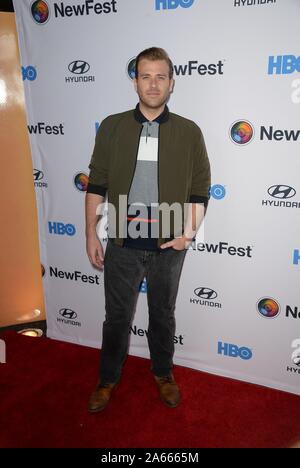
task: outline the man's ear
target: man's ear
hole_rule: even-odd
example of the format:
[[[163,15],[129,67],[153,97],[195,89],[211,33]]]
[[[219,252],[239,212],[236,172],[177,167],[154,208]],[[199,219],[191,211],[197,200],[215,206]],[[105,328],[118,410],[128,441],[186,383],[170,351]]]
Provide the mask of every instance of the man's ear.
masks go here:
[[[175,81],[172,77],[169,89],[169,92],[172,93],[174,89],[175,83]]]
[[[137,92],[137,80],[135,77],[133,80],[134,87],[136,92]]]

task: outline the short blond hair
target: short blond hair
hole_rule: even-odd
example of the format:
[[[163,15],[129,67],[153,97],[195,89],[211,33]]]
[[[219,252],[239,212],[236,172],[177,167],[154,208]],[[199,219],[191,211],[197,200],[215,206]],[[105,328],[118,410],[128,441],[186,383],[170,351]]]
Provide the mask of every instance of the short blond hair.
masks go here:
[[[167,53],[164,49],[156,47],[151,47],[140,52],[136,58],[135,69],[135,77],[138,78],[138,65],[141,60],[144,59],[155,61],[158,60],[165,60],[167,63],[169,67],[169,76],[170,80],[173,76],[174,70],[173,64]]]

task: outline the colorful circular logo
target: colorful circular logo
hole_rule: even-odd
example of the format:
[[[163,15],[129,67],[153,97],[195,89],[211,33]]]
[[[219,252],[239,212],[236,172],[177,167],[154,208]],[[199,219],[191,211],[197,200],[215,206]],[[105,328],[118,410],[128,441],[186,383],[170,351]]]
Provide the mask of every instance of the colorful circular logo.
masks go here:
[[[243,145],[247,144],[252,140],[254,133],[254,129],[250,122],[246,121],[236,121],[232,126],[230,132],[230,136],[233,142],[239,145]]]
[[[84,173],[77,173],[74,178],[74,182],[75,186],[79,191],[84,192],[87,190],[88,183],[89,181],[89,176]]]
[[[50,11],[47,3],[43,0],[36,0],[38,1],[34,1],[31,5],[31,12],[32,16],[36,23],[41,24],[45,24],[48,20],[50,15]]]
[[[132,81],[135,77],[135,73],[136,57],[135,57],[131,59],[130,60],[127,65],[127,74],[128,76]]]
[[[271,298],[261,298],[257,304],[257,307],[258,311],[263,317],[268,318],[274,318],[278,316],[280,312],[280,307],[278,303],[278,302]]]

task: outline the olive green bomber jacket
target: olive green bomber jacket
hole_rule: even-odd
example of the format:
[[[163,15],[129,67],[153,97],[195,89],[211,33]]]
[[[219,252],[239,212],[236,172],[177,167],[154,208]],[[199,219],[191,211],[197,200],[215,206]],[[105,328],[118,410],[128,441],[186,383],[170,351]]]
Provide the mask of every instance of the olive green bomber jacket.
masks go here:
[[[210,184],[210,165],[202,133],[199,127],[192,121],[170,112],[166,106],[160,122],[159,131],[158,170],[158,184],[159,204],[166,203],[170,205],[177,201],[183,208],[185,203],[208,203]],[[90,164],[89,182],[87,192],[103,196],[108,195],[108,202],[114,206],[116,211],[116,224],[113,237],[118,245],[123,245],[123,234],[126,221],[126,211],[119,209],[119,195],[128,195],[134,175],[142,126],[142,117],[137,105],[136,109],[109,116],[101,124],[96,136],[95,144]],[[174,227],[170,237],[164,238],[161,233],[158,242],[158,247],[167,240],[178,235],[178,231]],[[185,219],[182,219],[182,227],[181,232],[183,232]]]

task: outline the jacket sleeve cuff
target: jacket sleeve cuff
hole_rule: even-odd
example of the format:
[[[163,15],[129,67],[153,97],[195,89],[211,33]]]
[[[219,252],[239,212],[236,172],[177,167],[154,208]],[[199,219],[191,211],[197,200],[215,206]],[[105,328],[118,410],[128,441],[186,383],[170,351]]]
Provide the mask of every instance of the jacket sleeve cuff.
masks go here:
[[[209,198],[204,196],[192,195],[190,195],[189,202],[190,203],[204,203],[206,207],[207,206]]]
[[[101,196],[105,197],[107,189],[105,187],[98,185],[88,183],[87,192],[88,193],[92,193],[97,194]]]

